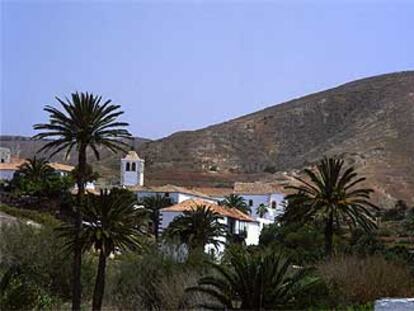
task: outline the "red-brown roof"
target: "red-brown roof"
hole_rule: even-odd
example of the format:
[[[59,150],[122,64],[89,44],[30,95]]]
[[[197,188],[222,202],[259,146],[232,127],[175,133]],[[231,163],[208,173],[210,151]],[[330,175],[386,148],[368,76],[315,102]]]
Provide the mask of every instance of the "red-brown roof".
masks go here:
[[[8,163],[0,163],[0,170],[17,170],[19,169],[21,165],[25,164],[27,161],[26,159],[16,158],[12,158],[12,160]],[[56,170],[61,171],[69,172],[73,170],[75,168],[72,166],[56,162],[53,162],[49,163],[49,166]]]
[[[190,211],[194,210],[198,206],[205,206],[209,208],[220,215],[224,217],[228,217],[247,222],[254,222],[254,219],[238,210],[234,208],[230,208],[218,205],[218,204],[209,202],[201,199],[189,199],[177,204],[172,206],[161,209],[162,212],[179,212]]]
[[[287,192],[283,185],[276,183],[253,182],[243,183],[245,182],[236,182],[234,185],[234,193],[239,194],[266,194],[279,193],[286,194]]]
[[[233,188],[228,188],[208,187],[194,187],[190,189],[192,190],[203,193],[209,196],[214,197],[222,197],[227,196],[233,193]]]

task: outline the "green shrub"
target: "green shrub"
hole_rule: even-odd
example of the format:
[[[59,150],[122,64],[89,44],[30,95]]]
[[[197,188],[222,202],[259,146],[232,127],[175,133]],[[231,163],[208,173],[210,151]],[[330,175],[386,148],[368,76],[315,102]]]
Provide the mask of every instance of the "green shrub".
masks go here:
[[[280,251],[282,251],[291,257],[294,262],[301,263],[310,263],[319,260],[323,255],[324,238],[321,230],[312,225],[292,224],[280,225],[276,223],[264,227],[260,235],[259,245],[263,247],[271,247]]]
[[[172,259],[162,255],[156,249],[147,254],[140,256],[136,254],[132,254],[124,255],[111,264],[107,282],[108,288],[106,295],[107,305],[121,309],[148,310],[176,310],[182,308],[189,308],[190,304],[189,297],[185,293],[185,289],[196,284],[199,277],[199,273],[195,267],[187,264],[174,262]],[[194,295],[190,298],[193,300],[201,299],[198,295]]]
[[[6,205],[0,204],[0,211],[17,218],[25,220],[31,220],[39,224],[55,227],[56,226],[60,223],[56,218],[49,214],[48,213],[40,212],[33,210],[11,207]]]
[[[53,226],[45,226],[37,227],[16,223],[17,224],[5,225],[0,226],[0,265],[3,272],[9,271],[11,269],[18,269],[20,272],[15,282],[17,288],[27,286],[29,290],[38,293],[36,297],[51,297],[52,300],[67,301],[71,298],[72,256],[63,250],[63,241],[57,238]],[[95,274],[95,265],[91,256],[86,255],[83,259],[82,275],[83,293],[86,300],[91,296],[93,288],[93,282]],[[14,294],[12,291],[4,295]],[[32,307],[28,305],[25,309],[29,309]]]

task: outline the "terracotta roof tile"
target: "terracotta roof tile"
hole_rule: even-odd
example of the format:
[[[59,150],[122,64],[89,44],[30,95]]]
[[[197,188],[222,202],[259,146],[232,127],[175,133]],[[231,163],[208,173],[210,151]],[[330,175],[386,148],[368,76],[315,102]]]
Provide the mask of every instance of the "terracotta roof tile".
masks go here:
[[[162,212],[179,212],[190,211],[196,208],[197,206],[201,205],[205,206],[209,208],[220,215],[224,217],[228,217],[247,222],[254,222],[255,220],[249,216],[236,209],[232,209],[213,203],[200,199],[189,199],[182,202],[172,206],[165,208],[161,209]]]
[[[129,190],[134,191],[150,192],[169,193],[182,193],[210,199],[210,198],[207,194],[191,189],[189,189],[184,187],[168,184],[167,185],[159,186],[148,187],[146,186],[135,186],[127,187]]]
[[[251,182],[250,183],[236,182],[234,185],[234,193],[239,194],[264,194],[279,193],[286,194],[287,192],[283,185],[276,183]]]
[[[18,170],[20,166],[27,162],[26,161],[25,159],[17,158],[12,158],[11,162],[7,163],[0,163],[0,170]],[[54,169],[60,171],[71,172],[74,168],[75,167],[68,165],[64,164],[55,162],[51,162],[49,165]]]
[[[233,193],[233,188],[226,188],[208,187],[194,187],[190,189],[198,192],[203,193],[206,195],[214,197],[222,197],[227,196]]]

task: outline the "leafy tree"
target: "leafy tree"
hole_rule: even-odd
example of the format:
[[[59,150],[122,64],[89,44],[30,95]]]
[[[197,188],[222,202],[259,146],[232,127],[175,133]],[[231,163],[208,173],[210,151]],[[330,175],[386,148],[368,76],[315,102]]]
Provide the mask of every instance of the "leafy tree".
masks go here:
[[[137,207],[136,200],[127,193],[115,192],[108,194],[103,192],[100,196],[88,195],[83,210],[83,218],[84,222],[79,235],[79,240],[75,242],[74,233],[77,229],[72,223],[64,226],[59,229],[60,235],[68,240],[67,245],[71,250],[76,242],[80,242],[84,251],[91,249],[92,247],[99,252],[99,260],[96,280],[93,298],[92,310],[101,310],[105,286],[105,281],[106,261],[110,254],[119,251],[135,250],[143,248],[145,244],[145,226],[148,214],[146,209]]]
[[[157,241],[158,239],[159,233],[160,213],[160,209],[167,207],[171,205],[171,200],[168,198],[164,196],[158,194],[155,196],[149,196],[145,197],[142,201],[142,203],[147,209],[151,211],[150,218],[153,225],[153,233]]]
[[[246,214],[250,214],[251,213],[251,209],[247,204],[244,199],[244,198],[236,194],[231,194],[227,196],[226,196],[222,202],[219,203],[229,208],[235,208]]]
[[[61,111],[57,108],[47,105],[44,109],[49,115],[49,123],[34,125],[34,129],[42,131],[34,137],[36,139],[53,138],[38,151],[50,151],[50,157],[63,150],[66,150],[66,158],[72,149],[76,148],[78,157],[78,171],[76,183],[78,187],[77,204],[74,211],[76,216],[75,221],[76,229],[73,233],[75,234],[73,271],[73,286],[72,309],[79,310],[81,303],[81,245],[78,241],[82,225],[82,217],[80,209],[83,203],[85,192],[85,186],[87,179],[87,151],[90,147],[98,161],[100,157],[98,147],[101,146],[114,152],[121,151],[125,151],[126,143],[121,140],[123,138],[128,138],[132,135],[125,129],[128,123],[116,121],[118,117],[123,114],[123,111],[119,110],[120,106],[111,104],[111,100],[107,100],[102,103],[102,97],[87,93],[72,93],[71,99],[62,100],[56,97],[61,106]]]
[[[227,264],[222,264],[210,263],[216,273],[203,277],[199,281],[197,286],[189,288],[188,291],[196,291],[204,293],[210,296],[216,300],[218,304],[211,303],[200,305],[200,307],[211,309],[217,309],[223,307],[230,309],[236,308],[236,301],[242,304],[238,307],[244,310],[285,309],[292,306],[297,295],[315,282],[315,279],[305,279],[306,275],[306,270],[302,269],[293,271],[290,260],[284,258],[279,254],[268,252],[251,253],[242,249],[237,249],[230,251],[227,255]]]
[[[226,235],[227,229],[226,225],[220,222],[220,215],[204,205],[199,205],[194,207],[193,207],[191,211],[184,211],[182,215],[176,217],[169,225],[165,232],[166,237],[173,238],[178,238],[181,242],[186,244],[190,252],[195,251],[203,252],[204,248],[207,244],[212,244],[217,249],[223,242],[217,239]]]
[[[36,156],[31,159],[27,159],[25,163],[19,167],[19,168],[15,173],[11,185],[13,189],[20,191],[26,194],[40,196],[54,197],[69,190],[69,188],[73,186],[73,179],[69,176],[62,176],[51,167],[46,159],[42,158],[37,158]]]
[[[256,213],[260,218],[263,218],[266,214],[268,212],[268,208],[265,204],[261,203],[258,207]]]
[[[49,164],[51,163],[44,158],[38,158],[35,156],[31,159],[26,159],[26,162],[20,166],[17,172],[22,175],[23,175],[29,180],[35,182],[39,182],[47,178],[51,175],[55,173],[55,171]]]
[[[342,224],[348,224],[351,226],[359,226],[366,231],[370,231],[376,227],[373,211],[378,210],[376,206],[369,201],[372,189],[357,187],[366,179],[357,175],[354,167],[345,167],[344,160],[335,158],[323,158],[317,166],[315,172],[309,169],[305,169],[305,173],[310,180],[306,180],[298,177],[296,177],[300,184],[286,187],[296,192],[287,196],[286,199],[288,203],[285,214],[281,217],[282,221],[308,222],[313,221],[322,221],[324,225],[325,247],[325,251],[327,255],[331,255],[333,247],[333,237],[335,226],[339,227]]]

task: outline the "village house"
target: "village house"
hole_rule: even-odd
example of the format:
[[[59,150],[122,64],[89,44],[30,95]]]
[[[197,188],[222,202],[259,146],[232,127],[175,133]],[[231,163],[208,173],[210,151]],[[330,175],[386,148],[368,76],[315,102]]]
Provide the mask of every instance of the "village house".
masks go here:
[[[154,186],[150,187],[144,185],[144,160],[140,158],[136,152],[131,150],[120,162],[120,175],[121,186],[130,190],[136,194],[138,200],[142,200],[146,197],[159,195],[168,198],[173,206],[162,209],[160,215],[160,231],[165,230],[173,219],[185,211],[190,210],[198,205],[204,205],[212,209],[222,216],[222,220],[233,234],[245,234],[245,241],[247,245],[257,245],[259,241],[260,232],[265,225],[273,223],[276,217],[283,212],[283,199],[286,193],[280,185],[273,183],[259,183],[261,182],[248,183],[236,182],[233,189],[217,188],[189,188],[173,185]],[[239,211],[234,209],[229,209],[219,205],[219,202],[232,193],[239,195],[243,198],[252,211],[250,215],[246,215]],[[266,209],[265,215],[259,215],[258,210],[261,205],[264,205]],[[205,251],[211,251],[211,246],[207,246]]]
[[[12,180],[15,173],[21,166],[27,162],[27,160],[22,158],[16,157],[11,156],[11,150],[8,148],[0,147],[0,180],[4,180],[8,181]],[[49,165],[51,167],[62,176],[68,175],[75,167],[68,165],[56,162],[50,162]]]

